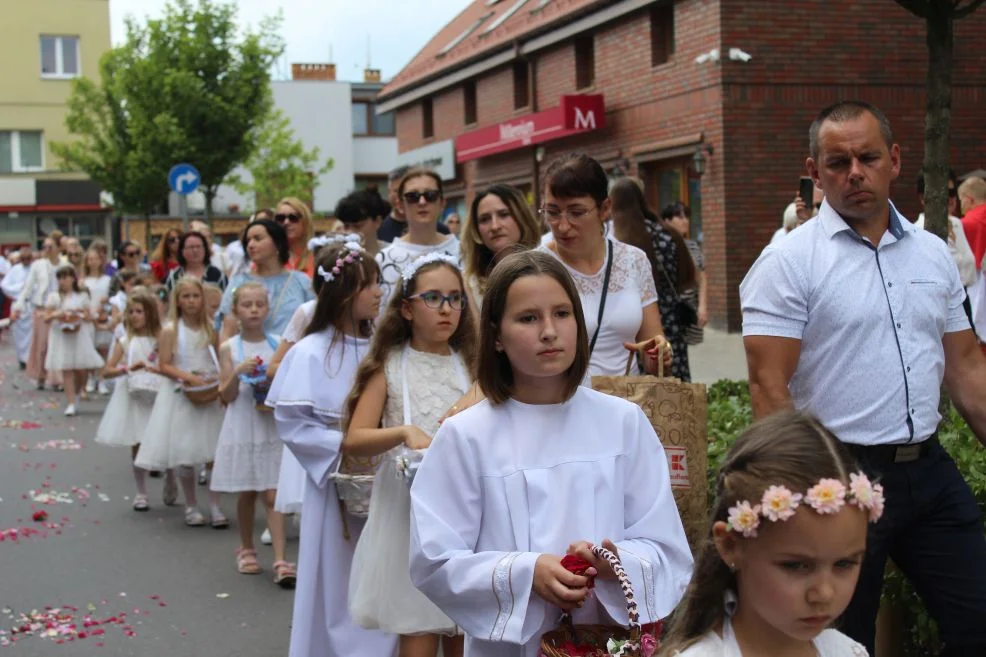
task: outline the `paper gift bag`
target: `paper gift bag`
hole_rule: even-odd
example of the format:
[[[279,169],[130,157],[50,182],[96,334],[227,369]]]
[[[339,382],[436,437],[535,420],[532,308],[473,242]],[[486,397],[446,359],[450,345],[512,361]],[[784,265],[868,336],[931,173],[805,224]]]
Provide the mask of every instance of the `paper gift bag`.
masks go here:
[[[648,375],[629,376],[634,357],[631,353],[625,376],[592,376],[592,385],[595,390],[625,399],[640,406],[655,430],[664,448],[668,460],[671,485],[676,503],[692,550],[696,552],[707,531],[708,513],[708,478],[707,390],[704,384],[683,383],[680,379]]]

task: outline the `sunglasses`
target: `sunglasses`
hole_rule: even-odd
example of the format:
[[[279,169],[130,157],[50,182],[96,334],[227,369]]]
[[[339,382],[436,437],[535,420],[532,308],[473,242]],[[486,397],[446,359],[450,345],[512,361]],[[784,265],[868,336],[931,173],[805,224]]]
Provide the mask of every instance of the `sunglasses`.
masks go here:
[[[136,257],[140,255],[140,251],[126,251],[122,254],[126,257]]]
[[[301,217],[299,214],[292,213],[288,214],[275,214],[274,219],[277,223],[282,224],[286,222],[297,223],[301,221]]]
[[[419,203],[421,198],[423,198],[429,203],[433,203],[437,201],[441,198],[441,193],[437,190],[427,190],[423,192],[412,191],[404,193],[403,197],[407,203],[414,204]]]
[[[419,299],[424,303],[426,307],[433,309],[441,309],[446,302],[453,311],[462,311],[467,306],[467,297],[461,292],[454,292],[446,296],[436,291],[428,291],[414,295],[408,297],[408,299]]]
[[[176,236],[172,236],[167,239],[167,243],[175,243],[179,241],[179,238]]]

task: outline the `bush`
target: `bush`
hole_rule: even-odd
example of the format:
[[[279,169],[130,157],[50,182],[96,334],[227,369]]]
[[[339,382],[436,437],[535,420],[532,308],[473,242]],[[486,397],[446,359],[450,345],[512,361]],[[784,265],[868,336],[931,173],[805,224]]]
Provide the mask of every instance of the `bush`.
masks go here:
[[[745,381],[721,380],[708,387],[709,429],[709,474],[710,506],[713,502],[717,472],[725,455],[735,440],[752,422],[752,411],[748,386]],[[890,601],[901,613],[904,627],[908,629],[905,638],[905,657],[928,657],[937,654],[939,646],[937,629],[920,599],[900,572],[890,567],[884,590],[884,599]],[[973,434],[964,420],[950,404],[949,411],[939,428],[939,438],[970,486],[982,510],[986,515],[986,451]]]

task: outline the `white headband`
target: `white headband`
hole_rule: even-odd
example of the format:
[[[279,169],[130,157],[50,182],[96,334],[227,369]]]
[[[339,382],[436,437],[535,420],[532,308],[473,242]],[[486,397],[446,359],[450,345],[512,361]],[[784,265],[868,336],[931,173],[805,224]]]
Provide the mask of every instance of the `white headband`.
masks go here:
[[[335,262],[331,269],[327,271],[320,265],[317,270],[317,274],[327,283],[332,282],[341,272],[344,266],[360,260],[365,251],[357,241],[345,241],[344,246],[347,252],[341,255]]]
[[[326,234],[311,238],[307,244],[308,251],[314,251],[323,247],[335,244],[340,244],[349,242],[362,243],[362,235],[354,233],[352,234]]]
[[[461,268],[457,258],[449,254],[440,252],[437,252],[426,255],[415,260],[408,264],[402,271],[401,275],[405,284],[409,283],[420,269],[426,265],[441,262],[449,265],[461,272]]]

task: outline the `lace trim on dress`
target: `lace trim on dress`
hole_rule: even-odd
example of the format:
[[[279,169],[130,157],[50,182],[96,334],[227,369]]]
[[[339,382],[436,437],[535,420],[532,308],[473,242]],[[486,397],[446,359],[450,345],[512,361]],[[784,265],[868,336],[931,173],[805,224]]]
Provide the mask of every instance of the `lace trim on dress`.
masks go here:
[[[644,252],[632,246],[613,240],[614,244],[613,256],[614,260],[608,292],[612,294],[618,293],[629,287],[640,287],[641,302],[657,300],[657,294],[651,273],[651,267]],[[594,294],[601,294],[605,271],[605,262],[598,272],[591,275],[583,274],[565,264],[572,276],[579,294],[584,297]],[[541,248],[558,258],[558,254],[545,247]]]
[[[499,609],[490,636],[490,641],[501,641],[508,622],[513,613],[514,607],[514,594],[512,590],[512,567],[515,560],[520,556],[519,551],[505,555],[495,566],[493,574],[493,585],[494,593],[497,599]]]

